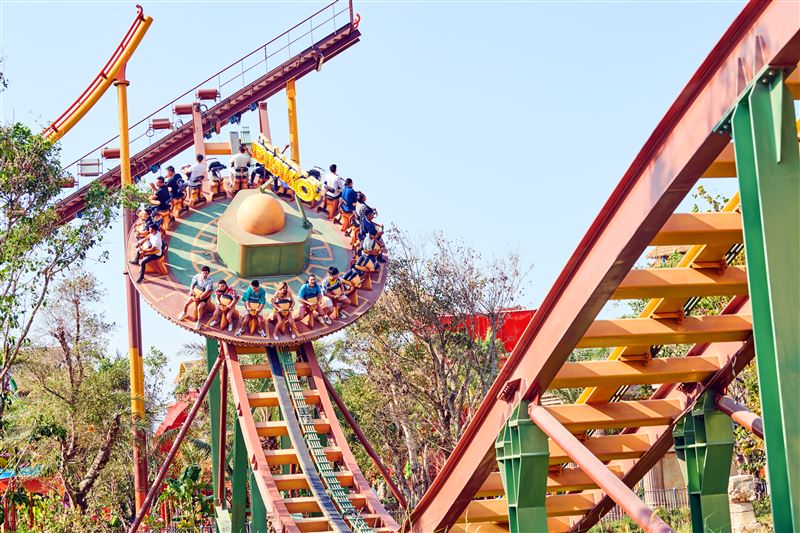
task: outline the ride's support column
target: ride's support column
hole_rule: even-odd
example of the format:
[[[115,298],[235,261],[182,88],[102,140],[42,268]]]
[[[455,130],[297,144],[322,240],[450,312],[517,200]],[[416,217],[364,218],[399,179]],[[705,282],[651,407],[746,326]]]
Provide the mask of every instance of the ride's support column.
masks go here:
[[[244,440],[239,421],[237,416],[235,423],[235,429],[233,447],[231,487],[231,529],[232,533],[245,533],[247,521],[246,512],[248,475],[248,458]],[[253,499],[260,499],[257,488],[253,495]]]
[[[254,473],[251,468],[249,471],[250,503],[251,517],[250,533],[268,533],[269,529],[267,521],[267,513],[265,504],[262,499],[257,486],[256,478]]]
[[[192,103],[192,117],[193,141],[196,155],[199,154],[204,156],[204,160],[206,154],[202,115],[199,102]]]
[[[258,112],[259,126],[260,132],[271,144],[272,140],[269,119],[267,102],[266,100],[258,102]]]
[[[296,97],[295,78],[290,78],[286,84],[286,90],[288,110],[289,128],[291,155],[291,159],[296,163],[300,164],[299,145],[299,137],[297,115],[297,106]]]
[[[289,129],[291,153],[291,160],[300,165],[299,144],[299,136],[297,116],[297,106],[296,97],[295,78],[290,78],[286,84],[286,90],[288,111]],[[296,204],[302,215],[303,219],[303,224],[305,228],[310,228],[311,224],[308,219],[299,196],[295,194],[295,198]]]
[[[800,531],[800,417],[796,416],[797,388],[800,377],[800,287],[800,156],[798,149],[796,119],[791,95],[785,85],[787,71],[776,67],[766,67],[741,97],[732,114],[731,124],[723,123],[722,132],[732,132],[740,191],[749,289],[752,306],[754,336],[767,458],[767,469],[771,498],[775,531]]]
[[[692,522],[692,532],[697,533],[711,531],[721,533],[731,532],[731,527],[728,492],[729,477],[733,453],[734,441],[732,421],[726,414],[716,409],[713,391],[705,393],[692,409],[673,429],[674,446],[687,483]]]
[[[214,377],[207,395],[208,399],[209,420],[210,426],[211,459],[212,469],[212,485],[215,489],[215,505],[224,506],[224,502],[219,502],[219,493],[217,489],[224,481],[225,472],[220,470],[219,464],[221,451],[220,448],[220,432],[225,430],[225,428],[220,428],[221,398],[220,379],[219,375]],[[206,337],[206,352],[207,368],[209,373],[214,366],[219,356],[219,344],[216,340]]]
[[[142,343],[139,295],[130,277],[126,275],[125,288],[126,296],[128,329],[132,426],[135,502],[136,512],[140,510],[148,490],[145,422],[144,387],[144,374],[142,354]],[[127,100],[127,88],[130,82],[125,79],[125,68],[123,67],[114,83],[117,89],[120,139],[120,168],[121,184],[123,188],[132,184],[131,174]],[[123,259],[127,261],[128,250],[126,244],[132,228],[133,214],[130,209],[123,207]]]
[[[549,459],[548,437],[528,417],[528,401],[522,401],[518,405],[496,439],[495,446],[497,460],[508,504],[509,529],[511,533],[522,533],[526,531],[547,531],[547,515],[545,506]]]

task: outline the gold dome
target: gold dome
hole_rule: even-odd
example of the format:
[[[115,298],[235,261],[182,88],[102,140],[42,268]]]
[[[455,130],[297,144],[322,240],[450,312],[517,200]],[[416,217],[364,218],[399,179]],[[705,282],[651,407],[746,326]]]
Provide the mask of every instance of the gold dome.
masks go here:
[[[236,217],[237,222],[241,229],[249,233],[257,235],[269,235],[277,232],[284,228],[285,224],[285,214],[281,203],[273,197],[267,194],[254,194],[243,201],[239,207]]]

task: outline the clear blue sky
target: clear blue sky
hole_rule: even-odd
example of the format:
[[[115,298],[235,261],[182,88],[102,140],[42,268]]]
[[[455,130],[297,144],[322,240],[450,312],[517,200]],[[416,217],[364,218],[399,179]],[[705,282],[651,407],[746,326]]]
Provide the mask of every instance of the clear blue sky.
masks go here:
[[[297,83],[303,165],[338,163],[341,173],[353,178],[380,210],[381,219],[417,235],[437,229],[463,240],[489,257],[516,248],[534,268],[522,305],[537,306],[601,206],[669,105],[742,7],[741,2],[439,2],[357,1],[363,41]],[[0,46],[11,85],[0,97],[2,121],[21,120],[39,129],[60,114],[97,73],[133,18],[135,2],[0,2]],[[128,68],[130,116],[137,120],[325,5],[317,2],[141,2],[155,21]],[[63,162],[70,162],[117,133],[116,100],[111,91],[63,141]],[[107,317],[118,324],[112,340],[115,349],[126,350],[124,294],[122,290],[121,229],[110,227],[104,246],[111,251],[110,263],[89,265],[107,287]],[[144,345],[157,345],[170,356],[195,336],[165,322],[143,305]],[[270,99],[275,144],[288,142],[284,92]],[[242,121],[257,130],[253,113]],[[189,152],[179,162],[190,161]]]

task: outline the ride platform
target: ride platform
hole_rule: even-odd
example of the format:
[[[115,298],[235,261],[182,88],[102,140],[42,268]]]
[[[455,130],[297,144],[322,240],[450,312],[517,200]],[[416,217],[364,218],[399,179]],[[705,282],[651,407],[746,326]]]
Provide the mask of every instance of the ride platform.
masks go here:
[[[246,330],[238,337],[234,334],[246,312],[241,300],[236,304],[238,315],[232,331],[206,326],[212,317],[210,311],[203,316],[200,329],[194,330],[194,321],[188,317],[180,322],[177,318],[188,298],[192,278],[205,265],[211,269],[210,277],[215,283],[222,280],[235,289],[240,298],[253,279],[257,279],[266,291],[267,302],[261,315],[268,321],[272,313],[270,301],[279,283],[284,281],[288,283],[295,300],[294,315],[299,307],[298,292],[310,274],[315,274],[319,285],[326,278],[328,266],[336,266],[342,275],[349,270],[354,255],[349,238],[341,230],[341,226],[330,221],[322,214],[305,206],[305,215],[312,226],[306,247],[308,251],[307,262],[296,273],[242,277],[221,258],[217,249],[220,221],[231,214],[228,208],[248,195],[260,193],[254,190],[242,190],[235,198],[227,197],[207,202],[195,207],[190,207],[179,217],[171,220],[170,228],[163,233],[166,274],[146,271],[144,282],[135,285],[146,302],[163,317],[183,328],[220,341],[238,345],[263,346],[294,346],[329,335],[345,327],[359,318],[377,301],[386,283],[386,275],[384,267],[371,274],[371,283],[363,283],[356,291],[357,303],[348,305],[344,309],[348,318],[337,317],[330,325],[316,319],[312,329],[305,321],[295,320],[300,334],[295,339],[291,339],[289,326],[277,341],[270,336],[265,338]],[[288,219],[295,225],[297,221],[292,219],[303,216],[296,205],[280,198],[281,203]],[[134,226],[126,246],[128,260],[134,255],[136,240]],[[283,235],[296,236],[297,228],[268,236],[263,239],[272,243]],[[128,275],[135,279],[139,276],[139,266],[127,264]],[[270,331],[274,330],[276,322],[270,321]],[[212,295],[211,301],[216,305],[216,298]]]

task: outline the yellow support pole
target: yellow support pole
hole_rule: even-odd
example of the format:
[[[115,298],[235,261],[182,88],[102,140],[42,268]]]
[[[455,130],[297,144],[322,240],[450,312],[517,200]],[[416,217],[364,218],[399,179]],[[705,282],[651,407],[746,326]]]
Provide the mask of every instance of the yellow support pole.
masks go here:
[[[126,288],[127,310],[129,341],[130,379],[135,497],[136,512],[140,510],[146,496],[148,487],[147,478],[146,437],[143,428],[145,418],[144,395],[144,374],[141,350],[142,343],[141,334],[140,303],[139,295],[134,286],[132,281],[128,275],[125,282]],[[127,89],[129,82],[125,78],[125,68],[123,67],[114,83],[117,89],[120,138],[120,165],[121,183],[122,187],[132,184],[130,166],[130,152],[128,126]],[[129,208],[123,208],[123,243],[126,243],[131,231],[132,221],[132,214]],[[127,256],[127,245],[125,248],[125,256]]]
[[[293,78],[287,81],[286,88],[287,101],[288,105],[289,129],[291,153],[291,157],[294,162],[300,164],[299,145],[299,139],[297,119],[296,91],[295,86],[295,79]]]

